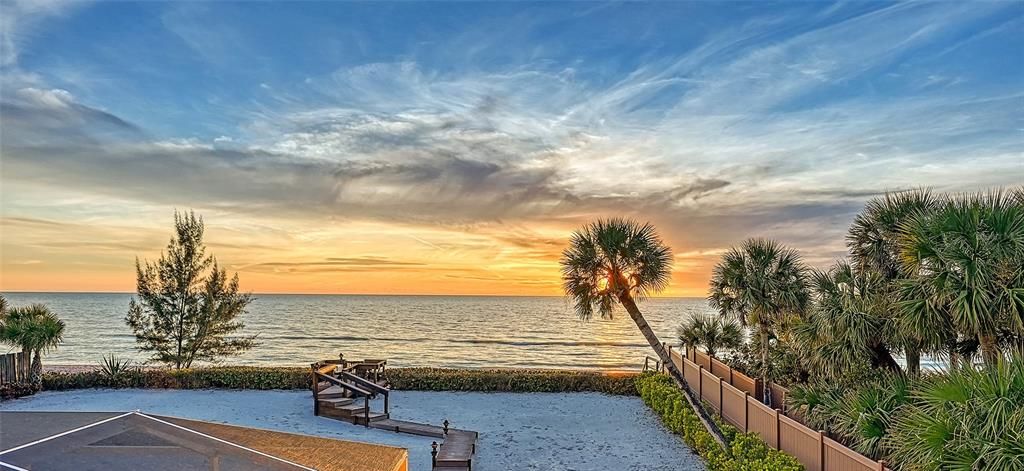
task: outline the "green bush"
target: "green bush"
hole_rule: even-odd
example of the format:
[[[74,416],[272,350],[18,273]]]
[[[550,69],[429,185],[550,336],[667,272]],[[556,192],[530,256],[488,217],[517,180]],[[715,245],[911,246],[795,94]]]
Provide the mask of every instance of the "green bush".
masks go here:
[[[659,415],[665,425],[673,432],[681,435],[684,441],[704,459],[710,471],[758,471],[765,470],[798,471],[805,469],[795,458],[768,446],[755,434],[739,432],[736,428],[724,423],[718,423],[729,443],[729,451],[722,449],[712,435],[706,430],[698,417],[692,410],[683,393],[668,376],[661,374],[644,373],[636,379],[636,387],[645,403]]]
[[[386,378],[394,390],[541,392],[577,392],[590,391],[621,395],[636,395],[635,374],[611,374],[563,370],[486,369],[482,370],[427,368],[391,368],[386,371]],[[221,388],[226,389],[308,389],[311,384],[310,369],[298,367],[238,367],[230,366],[175,370],[167,369],[126,369],[113,376],[99,371],[76,373],[45,373],[43,379],[43,388],[49,390],[63,390],[87,388],[154,388],[187,389]]]
[[[46,373],[43,377],[43,388],[47,390],[62,390],[88,388],[116,388],[120,387],[137,388],[194,389],[216,388],[227,389],[309,389],[311,382],[309,369],[298,367],[242,367],[230,366],[174,370],[170,369],[135,369],[124,371],[117,375],[111,375],[98,371],[75,373]]]
[[[33,394],[37,391],[36,387],[32,383],[24,382],[15,382],[13,383],[8,383],[0,384],[0,400],[6,400],[26,396]]]
[[[638,395],[635,383],[636,374],[608,373],[565,370],[485,369],[406,368],[405,368],[386,369],[386,376],[393,389],[401,390],[451,391],[520,392],[598,392],[617,395]]]

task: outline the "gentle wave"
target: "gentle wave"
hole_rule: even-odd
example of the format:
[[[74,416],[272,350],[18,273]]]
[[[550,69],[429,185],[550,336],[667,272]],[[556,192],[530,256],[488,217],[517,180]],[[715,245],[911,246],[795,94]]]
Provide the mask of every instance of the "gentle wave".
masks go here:
[[[389,358],[389,365],[476,368],[498,367],[600,369],[641,369],[645,356],[653,355],[649,346],[628,316],[581,322],[562,298],[482,297],[455,297],[258,295],[242,319],[247,328],[241,334],[257,334],[259,345],[239,356],[227,358],[223,363],[253,365],[307,365],[315,359],[334,358],[341,352],[348,358]],[[144,361],[148,355],[138,351],[134,337],[124,322],[123,313],[129,294],[25,293],[4,293],[13,306],[43,302],[67,322],[65,343],[45,357],[46,364],[95,364],[108,354]],[[641,305],[646,318],[663,341],[675,343],[676,328],[686,316],[707,311],[705,299],[651,299]]]
[[[392,342],[435,342],[448,343],[521,346],[563,346],[567,347],[580,346],[600,346],[634,348],[642,348],[649,345],[645,343],[619,342],[609,341],[605,342],[599,341],[564,341],[556,340],[546,341],[542,340],[534,341],[525,341],[490,339],[455,339],[433,338],[399,338],[377,337],[343,336],[271,336],[261,335],[260,339],[264,341],[271,339],[280,340],[322,340],[345,341],[369,341]]]

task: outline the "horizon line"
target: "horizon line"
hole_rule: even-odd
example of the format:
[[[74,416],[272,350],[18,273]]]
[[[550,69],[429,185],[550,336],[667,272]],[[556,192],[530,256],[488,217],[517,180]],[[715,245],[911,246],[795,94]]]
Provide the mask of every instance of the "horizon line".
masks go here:
[[[533,298],[563,298],[563,295],[527,295],[505,294],[465,294],[426,293],[422,294],[414,293],[328,293],[306,292],[251,292],[252,295],[284,295],[307,296],[371,296],[382,297],[386,296],[427,297],[510,297]],[[15,290],[0,290],[0,294],[115,294],[134,295],[136,292],[120,291],[71,291],[61,290],[53,291]],[[702,296],[650,296],[650,298],[677,299],[706,299]]]

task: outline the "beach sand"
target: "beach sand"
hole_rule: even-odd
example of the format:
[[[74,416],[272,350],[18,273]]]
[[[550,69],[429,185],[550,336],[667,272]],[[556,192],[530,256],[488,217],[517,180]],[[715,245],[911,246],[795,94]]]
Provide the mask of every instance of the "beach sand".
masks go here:
[[[605,470],[615,471],[636,470],[668,471],[704,469],[702,463],[678,437],[670,433],[638,398],[588,393],[477,393],[394,391],[391,395],[392,418],[438,424],[447,418],[454,427],[480,431],[480,438],[474,471],[534,470],[568,471]],[[399,446],[409,449],[411,470],[429,470],[431,439],[366,428],[312,415],[311,395],[305,391],[163,390],[129,390],[82,390],[63,392],[44,392],[28,397],[0,403],[1,410],[124,411],[138,409],[145,412],[290,432]],[[375,409],[381,409],[378,399]]]
[[[79,364],[57,365],[50,365],[44,363],[43,368],[44,373],[81,373],[99,370],[100,366],[97,364]]]

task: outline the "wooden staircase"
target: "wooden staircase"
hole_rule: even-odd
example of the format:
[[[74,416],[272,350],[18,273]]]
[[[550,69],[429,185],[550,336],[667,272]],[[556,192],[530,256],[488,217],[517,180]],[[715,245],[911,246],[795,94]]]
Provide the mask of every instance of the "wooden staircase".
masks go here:
[[[471,471],[478,435],[475,431],[451,429],[447,420],[440,426],[391,419],[389,412],[389,396],[390,390],[380,378],[378,372],[371,370],[372,376],[365,377],[356,374],[359,370],[346,368],[348,362],[342,359],[317,362],[311,365],[313,376],[314,414],[372,428],[441,439],[441,443],[432,442],[432,455],[433,469],[440,471]],[[383,411],[372,411],[369,401],[379,395],[383,396]],[[366,365],[369,360],[357,364]]]
[[[389,389],[382,385],[343,370],[338,370],[337,364],[313,363],[314,389],[314,414],[346,421],[354,424],[368,426],[374,422],[389,418]],[[379,395],[384,395],[384,410],[380,412],[371,410],[369,401]]]

